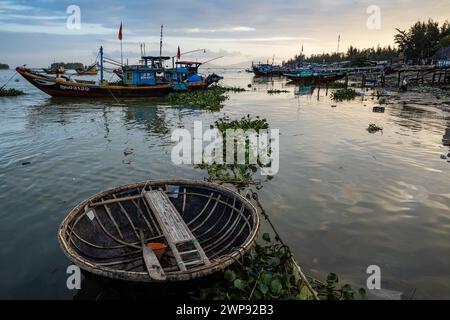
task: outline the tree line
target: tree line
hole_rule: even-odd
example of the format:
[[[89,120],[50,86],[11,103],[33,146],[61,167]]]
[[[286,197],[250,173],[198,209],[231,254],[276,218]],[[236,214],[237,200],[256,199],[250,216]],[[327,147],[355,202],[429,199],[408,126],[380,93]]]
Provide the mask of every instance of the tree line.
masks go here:
[[[296,65],[303,62],[312,63],[332,63],[348,61],[351,64],[358,65],[362,65],[368,61],[389,61],[398,57],[402,52],[404,59],[417,63],[430,58],[437,53],[438,55],[441,49],[450,46],[450,24],[447,20],[441,25],[430,18],[427,22],[418,21],[407,30],[396,29],[397,31],[394,37],[395,46],[390,45],[383,47],[379,46],[370,48],[359,49],[351,45],[345,53],[340,53],[336,52],[332,53],[313,54],[307,57],[303,54],[299,54],[287,61],[283,61],[283,65]]]

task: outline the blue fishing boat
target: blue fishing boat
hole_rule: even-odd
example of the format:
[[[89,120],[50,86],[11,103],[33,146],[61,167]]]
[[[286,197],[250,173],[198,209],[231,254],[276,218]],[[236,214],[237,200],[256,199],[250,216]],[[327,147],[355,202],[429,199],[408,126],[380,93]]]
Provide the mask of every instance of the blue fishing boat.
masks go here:
[[[277,65],[265,63],[260,63],[256,64],[252,64],[252,69],[255,76],[264,76],[266,77],[281,76],[285,73],[288,72],[288,69]]]
[[[192,90],[206,89],[211,85],[217,82],[223,78],[213,73],[205,77],[197,73],[197,68],[192,64],[187,68],[183,67],[169,69],[163,66],[164,61],[171,59],[171,57],[163,56],[143,56],[141,59],[142,64],[132,65],[123,65],[119,64],[119,70],[116,74],[120,75],[120,80],[115,82],[109,82],[104,79],[104,65],[103,48],[101,47],[99,52],[100,60],[100,77],[99,81],[75,80],[65,76],[52,77],[38,73],[30,69],[21,67],[15,69],[20,74],[33,85],[44,92],[52,96],[71,97],[112,97],[116,98],[125,97],[157,97],[164,96],[173,92]],[[111,59],[106,58],[106,62],[114,63]]]
[[[311,67],[309,68],[304,68],[298,69],[293,72],[284,74],[288,79],[294,82],[307,83],[327,83],[336,81],[341,79],[346,76],[345,72],[339,72],[331,70],[321,69],[316,69]]]

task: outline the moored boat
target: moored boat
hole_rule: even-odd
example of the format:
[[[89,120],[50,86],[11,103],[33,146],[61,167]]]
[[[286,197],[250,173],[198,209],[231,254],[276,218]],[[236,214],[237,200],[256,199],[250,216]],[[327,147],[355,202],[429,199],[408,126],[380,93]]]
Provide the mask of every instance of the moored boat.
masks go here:
[[[309,69],[303,69],[293,73],[288,73],[284,74],[288,79],[294,82],[303,83],[328,83],[336,81],[343,78],[347,75],[342,72],[336,72],[324,70],[317,71]]]
[[[151,180],[119,187],[93,195],[76,206],[61,223],[58,233],[61,248],[69,259],[85,271],[110,278],[138,282],[169,282],[194,280],[217,272],[232,264],[252,247],[260,226],[259,211],[246,199],[236,192],[222,186],[203,181],[183,180]]]
[[[182,90],[190,90],[207,89],[211,84],[216,83],[223,78],[213,73],[207,77],[199,76],[194,79],[187,79],[183,81],[174,80],[172,72],[162,66],[162,61],[169,59],[169,57],[141,57],[144,62],[142,65],[130,65],[121,66],[123,77],[119,81],[113,82],[108,82],[104,80],[103,67],[103,49],[100,47],[100,79],[97,83],[92,83],[81,80],[74,80],[65,76],[50,77],[36,72],[30,69],[22,67],[17,67],[16,71],[37,88],[50,95],[56,97],[111,97],[115,98],[128,97],[159,97]]]
[[[83,68],[78,68],[74,71],[76,71],[78,75],[97,75],[98,73],[97,64],[96,64]]]
[[[256,77],[270,77],[281,76],[288,71],[286,68],[277,65],[265,63],[260,63],[256,64],[252,64],[252,70]]]
[[[54,67],[44,68],[42,70],[47,74],[57,75],[59,74],[63,74],[65,73],[65,69],[64,66],[58,66]]]

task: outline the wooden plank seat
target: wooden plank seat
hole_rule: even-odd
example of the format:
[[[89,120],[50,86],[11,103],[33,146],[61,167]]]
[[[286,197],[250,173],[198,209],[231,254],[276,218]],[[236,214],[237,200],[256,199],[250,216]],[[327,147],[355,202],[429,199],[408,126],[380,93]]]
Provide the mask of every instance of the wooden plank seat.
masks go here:
[[[183,219],[166,194],[166,193],[160,190],[153,190],[149,191],[143,191],[144,197],[157,220],[163,234],[166,239],[176,261],[179,269],[182,271],[186,271],[188,266],[201,265],[208,265],[210,262],[203,249],[184,221]]]

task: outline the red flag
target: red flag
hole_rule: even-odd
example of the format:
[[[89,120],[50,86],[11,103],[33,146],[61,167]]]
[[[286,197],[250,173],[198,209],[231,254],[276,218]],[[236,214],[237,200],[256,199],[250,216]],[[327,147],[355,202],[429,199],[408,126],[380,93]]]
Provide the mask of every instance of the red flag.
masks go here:
[[[181,55],[180,48],[178,45],[177,58],[178,59],[180,59]]]
[[[121,22],[118,35],[118,39],[121,40],[122,40],[122,22]]]

